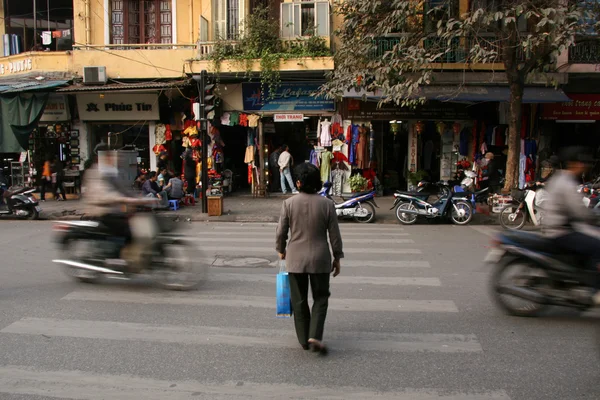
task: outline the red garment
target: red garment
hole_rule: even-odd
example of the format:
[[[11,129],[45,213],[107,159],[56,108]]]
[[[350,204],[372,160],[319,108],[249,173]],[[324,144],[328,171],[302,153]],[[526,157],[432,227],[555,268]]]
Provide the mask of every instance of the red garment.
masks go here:
[[[172,133],[171,128],[169,124],[167,124],[166,126],[165,124],[166,129],[165,134],[165,140],[170,141],[172,140]]]
[[[249,115],[241,113],[239,119],[239,125],[244,127],[248,127],[248,116]]]
[[[165,146],[163,145],[155,145],[152,150],[156,155],[158,155],[163,152],[166,152],[167,150]]]
[[[336,122],[332,124],[331,128],[332,132],[332,136],[333,138],[337,138],[341,135],[343,135],[343,128],[340,123]]]
[[[348,158],[341,152],[334,152],[333,155],[332,163],[335,162],[343,162],[341,161],[349,162]]]
[[[349,125],[347,129],[346,138],[345,142],[348,144],[350,144],[352,141],[352,125]]]
[[[252,180],[253,170],[252,164],[248,164],[248,184],[252,184]]]
[[[187,129],[187,128],[195,125],[195,121],[187,119],[186,121],[185,119],[184,126],[184,130]]]
[[[525,174],[526,182],[531,182],[535,181],[535,172],[534,163],[531,157],[527,157],[526,161],[526,165]]]
[[[527,125],[528,127],[527,118],[528,120],[526,110],[528,110],[529,109],[525,106],[523,106],[523,109],[521,121],[521,128],[520,135],[521,139],[525,139],[527,135]]]

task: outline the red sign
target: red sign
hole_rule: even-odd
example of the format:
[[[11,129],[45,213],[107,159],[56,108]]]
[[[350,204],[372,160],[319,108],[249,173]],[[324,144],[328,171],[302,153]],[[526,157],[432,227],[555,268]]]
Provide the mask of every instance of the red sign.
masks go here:
[[[567,94],[573,101],[560,103],[544,104],[541,118],[547,120],[600,120],[600,94]]]

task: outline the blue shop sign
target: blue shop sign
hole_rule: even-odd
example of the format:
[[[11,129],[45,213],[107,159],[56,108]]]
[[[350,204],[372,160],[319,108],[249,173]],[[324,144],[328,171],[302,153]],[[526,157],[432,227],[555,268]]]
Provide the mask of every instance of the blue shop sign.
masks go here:
[[[283,111],[335,111],[335,101],[326,98],[322,96],[314,96],[318,91],[322,83],[315,82],[305,83],[281,83],[273,96],[269,96],[269,89],[265,87],[265,93],[262,93],[260,83],[242,83],[242,90],[244,111],[282,112]]]

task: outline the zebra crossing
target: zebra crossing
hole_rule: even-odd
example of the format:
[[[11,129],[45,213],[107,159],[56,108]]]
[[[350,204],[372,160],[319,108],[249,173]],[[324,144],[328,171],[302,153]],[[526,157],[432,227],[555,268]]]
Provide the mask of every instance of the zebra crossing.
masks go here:
[[[460,400],[511,400],[503,388],[459,390],[442,387],[410,387],[398,382],[383,389],[377,384],[355,378],[342,385],[318,378],[307,381],[273,370],[286,364],[286,359],[295,359],[293,371],[301,367],[323,372],[337,370],[352,374],[363,368],[379,370],[382,377],[405,359],[431,358],[437,362],[453,364],[454,357],[481,359],[485,350],[479,337],[458,325],[448,326],[462,311],[453,299],[444,297],[444,282],[411,233],[397,226],[366,226],[347,224],[341,225],[346,257],[342,262],[342,274],[331,281],[332,291],[325,334],[332,351],[326,365],[301,350],[296,340],[292,321],[275,319],[275,277],[278,270],[274,248],[274,224],[210,224],[193,226],[188,239],[201,249],[203,258],[211,264],[207,282],[196,292],[169,292],[138,284],[118,282],[92,286],[76,285],[56,299],[50,310],[25,315],[0,329],[0,345],[17,341],[29,344],[38,353],[36,357],[19,356],[12,359],[28,359],[30,363],[0,363],[0,394],[76,399],[338,399]],[[406,314],[424,319],[442,316],[447,325],[437,331],[415,331],[401,322]],[[99,359],[90,366],[72,359],[70,352],[95,356]],[[195,374],[185,362],[200,362],[207,375]],[[264,376],[249,372],[258,365],[272,373]],[[59,357],[59,362],[37,364],[38,358]],[[168,366],[181,374],[177,377],[161,371]],[[146,358],[155,357],[160,365],[149,367]],[[139,359],[124,359],[128,355],[140,353]],[[123,365],[129,372],[125,373],[111,363]],[[197,361],[195,354],[205,354],[207,359]],[[103,346],[116,351],[108,357]],[[425,369],[422,374],[436,373]]]

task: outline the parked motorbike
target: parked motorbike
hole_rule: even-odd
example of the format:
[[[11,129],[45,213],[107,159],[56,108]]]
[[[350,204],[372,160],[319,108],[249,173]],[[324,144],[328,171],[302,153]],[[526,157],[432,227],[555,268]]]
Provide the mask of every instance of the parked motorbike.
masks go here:
[[[496,265],[491,280],[491,290],[493,298],[500,307],[511,315],[530,317],[538,315],[550,306],[562,306],[585,310],[593,305],[594,285],[598,272],[575,267],[591,261],[576,254],[565,252],[552,240],[531,232],[508,231],[499,235],[485,261]]]
[[[106,226],[97,221],[62,221],[55,224],[56,239],[62,257],[52,262],[65,266],[67,274],[81,282],[96,283],[103,277],[122,279],[131,279],[140,275],[149,275],[162,287],[172,290],[190,290],[196,288],[204,279],[208,266],[198,254],[193,254],[192,249],[182,236],[175,234],[180,224],[167,217],[161,217],[153,212],[133,214],[129,220],[134,242],[129,245],[130,253],[125,259],[118,258],[125,244],[124,240],[113,236]]]
[[[331,182],[325,182],[323,188],[319,191],[319,195],[328,198],[334,202],[337,216],[344,218],[353,218],[356,222],[363,223],[370,223],[374,221],[376,216],[375,207],[379,208],[375,201],[375,190],[367,191],[353,194],[349,199],[342,198],[343,202],[339,203],[334,200],[329,194],[331,186]]]
[[[1,193],[3,202],[0,205],[0,215],[8,215],[35,220],[39,218],[39,214],[41,211],[38,200],[33,193],[35,192],[35,188],[7,188],[5,184],[0,184]]]
[[[544,213],[544,203],[547,197],[547,192],[540,187],[534,184],[530,184],[523,190],[513,190],[511,194],[513,199],[512,203],[504,207],[500,213],[499,218],[500,223],[505,229],[521,230],[528,220],[532,222],[534,226],[538,226],[542,224]]]
[[[430,193],[396,191],[394,194],[395,200],[391,209],[396,208],[396,216],[401,223],[407,225],[415,223],[420,215],[429,218],[449,217],[454,224],[461,225],[466,225],[471,221],[473,214],[473,208],[467,196],[461,193],[453,193],[448,185],[442,182],[438,183],[439,195],[434,198],[434,201],[428,201]]]

